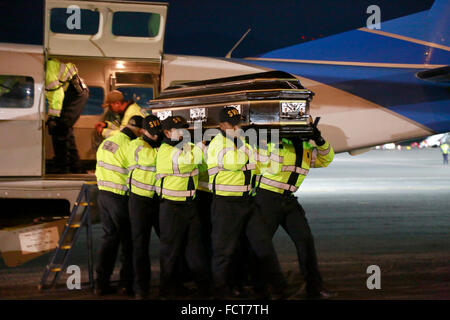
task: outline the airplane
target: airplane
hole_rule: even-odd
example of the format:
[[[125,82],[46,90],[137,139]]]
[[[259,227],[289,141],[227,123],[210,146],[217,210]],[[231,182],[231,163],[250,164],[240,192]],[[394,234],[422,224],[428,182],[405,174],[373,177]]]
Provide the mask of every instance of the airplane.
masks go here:
[[[420,143],[420,147],[439,147],[439,146],[447,141],[449,137],[449,133],[442,133],[444,134],[439,134],[433,135],[427,138]]]
[[[427,10],[383,22],[380,30],[363,26],[358,29],[269,51],[257,56],[234,58],[231,50],[225,57],[209,57],[164,53],[163,47],[169,7],[168,3],[116,1],[87,1],[45,0],[44,46],[6,43],[0,44],[0,82],[8,88],[8,81],[15,83],[13,94],[4,94],[0,87],[0,136],[12,138],[0,140],[0,202],[16,209],[4,213],[0,220],[2,226],[20,216],[24,217],[21,223],[31,217],[36,218],[36,206],[43,208],[39,214],[45,216],[67,216],[84,181],[95,180],[94,175],[46,175],[46,166],[53,155],[51,140],[45,127],[46,114],[44,92],[45,62],[50,56],[76,64],[80,74],[89,87],[91,96],[74,130],[81,159],[88,164],[95,164],[95,153],[100,141],[94,130],[94,125],[104,117],[105,111],[100,106],[106,93],[115,89],[121,90],[144,107],[164,89],[177,83],[243,75],[273,70],[288,72],[298,78],[303,86],[315,94],[310,106],[312,118],[321,117],[319,129],[337,152],[348,152],[353,155],[367,151],[373,146],[410,139],[414,139],[450,131],[449,87],[450,77],[450,4],[444,0],[438,0]],[[56,219],[35,225],[9,225],[10,229],[0,229],[0,250],[8,265],[17,265],[48,251],[37,244],[31,252],[23,251],[23,238],[41,230],[57,227],[60,232],[65,220]],[[83,23],[79,29],[73,15],[78,9]],[[50,241],[56,246],[57,236]],[[136,28],[127,28],[131,24]]]

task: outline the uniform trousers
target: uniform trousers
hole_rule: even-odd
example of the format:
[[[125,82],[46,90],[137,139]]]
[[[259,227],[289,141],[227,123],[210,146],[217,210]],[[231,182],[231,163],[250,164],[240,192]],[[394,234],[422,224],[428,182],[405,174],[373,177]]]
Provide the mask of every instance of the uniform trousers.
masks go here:
[[[151,278],[151,263],[149,251],[151,232],[152,226],[159,238],[160,233],[159,228],[159,201],[156,195],[152,198],[141,196],[131,192],[128,203],[131,226],[131,230],[133,247],[134,288],[136,292],[143,294],[148,294]]]
[[[253,208],[252,200],[249,196],[239,197],[231,197],[214,195],[211,209],[213,257],[212,260],[212,271],[216,293],[220,294],[226,292],[227,276],[232,258],[239,243],[245,234],[251,248],[257,256],[260,270],[264,280],[271,284],[275,290],[280,291],[284,290],[287,286],[286,281],[281,271],[277,256],[272,243],[271,237],[260,216]]]
[[[100,190],[97,199],[100,213],[103,231],[102,241],[98,255],[98,261],[96,269],[97,277],[97,281],[100,286],[108,286],[114,267],[119,247],[121,244],[121,253],[122,267],[120,273],[120,282],[122,287],[131,287],[133,282],[132,246],[130,220],[128,210],[128,196],[119,195],[108,191]]]
[[[54,167],[65,171],[68,165],[72,170],[72,171],[80,169],[80,160],[73,132],[73,127],[80,116],[83,109],[89,97],[89,92],[86,88],[82,93],[78,93],[71,83],[66,90],[63,102],[62,109],[60,116],[57,120],[56,128],[51,133],[54,152],[54,160],[53,158]]]
[[[319,270],[313,237],[303,209],[297,200],[293,195],[287,196],[274,192],[259,188],[255,198],[256,209],[260,214],[264,221],[272,237],[280,224],[294,243],[296,248],[300,271],[306,283],[306,291],[309,293],[318,293],[322,288],[322,279]]]
[[[175,294],[178,278],[176,275],[177,267],[180,255],[184,252],[187,263],[197,285],[200,290],[208,290],[209,284],[209,273],[202,241],[201,225],[195,201],[174,201],[162,199],[160,203],[160,255],[161,277],[161,294]]]

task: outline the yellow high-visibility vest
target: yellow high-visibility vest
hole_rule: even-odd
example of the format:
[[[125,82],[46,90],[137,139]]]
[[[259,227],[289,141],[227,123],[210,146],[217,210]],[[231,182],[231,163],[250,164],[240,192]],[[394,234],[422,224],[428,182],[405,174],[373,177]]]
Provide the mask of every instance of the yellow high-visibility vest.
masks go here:
[[[128,169],[129,165],[127,156],[131,139],[127,135],[120,131],[119,133],[103,141],[99,147],[96,154],[97,160],[96,170],[95,173],[99,190],[109,191],[121,195],[127,195],[129,190],[128,185]]]
[[[45,84],[45,94],[48,101],[48,115],[55,117],[60,117],[65,93],[69,85],[69,81],[78,73],[77,69],[75,65],[71,63],[66,64],[56,59],[52,58],[47,61]]]
[[[301,159],[297,159],[297,155],[296,150],[291,140],[283,138],[280,146],[270,143],[265,150],[260,150],[257,157],[260,170],[260,174],[256,179],[256,187],[271,191],[278,193],[285,193],[285,191],[291,193],[296,192],[304,180],[308,173],[310,168],[327,167],[334,157],[334,150],[328,142],[321,146],[315,147],[304,140],[300,146],[296,146]]]
[[[156,177],[156,181],[157,191],[161,198],[176,201],[184,201],[195,198],[195,192],[198,186],[199,167],[203,161],[203,157],[202,150],[193,144],[189,143],[184,144],[183,149],[163,143],[159,149],[157,154]]]
[[[245,142],[243,138],[239,138],[241,141],[241,146],[238,148],[231,139],[221,134],[217,134],[209,144],[207,153],[208,157],[207,159],[209,180],[209,189],[215,194],[223,196],[242,196],[251,191],[252,187],[251,183],[256,165],[253,148]]]
[[[155,184],[157,153],[158,149],[151,146],[140,137],[131,141],[128,149],[129,151],[127,154],[129,167],[128,168],[129,175],[128,180],[130,191],[135,194],[146,197],[153,198],[156,189]]]

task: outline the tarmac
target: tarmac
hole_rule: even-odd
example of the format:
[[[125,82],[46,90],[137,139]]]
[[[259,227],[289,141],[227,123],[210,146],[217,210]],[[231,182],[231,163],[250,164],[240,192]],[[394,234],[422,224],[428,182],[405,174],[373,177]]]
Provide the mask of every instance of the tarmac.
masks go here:
[[[373,150],[357,156],[338,154],[328,168],[312,169],[296,195],[304,208],[314,236],[320,269],[327,289],[337,293],[337,300],[371,300],[416,299],[421,300],[450,299],[450,166],[443,166],[441,151],[436,148],[416,150]],[[82,277],[81,289],[68,290],[65,284],[66,274],[60,279],[60,287],[39,292],[37,287],[49,258],[48,253],[18,267],[8,268],[0,258],[0,299],[78,299],[85,300],[98,299],[88,287],[86,238],[83,233],[75,247],[69,264],[80,265]],[[284,231],[280,228],[273,239],[283,270],[292,288],[302,288],[303,282],[298,267],[295,247]],[[151,300],[158,297],[159,270],[159,240],[152,234],[150,254],[152,261],[152,279]],[[380,289],[368,289],[367,283],[372,274],[367,272],[368,266],[377,265],[380,271]],[[102,233],[100,225],[94,225],[94,250],[98,249]],[[122,295],[110,295],[101,299],[129,299]],[[113,277],[118,279],[118,266]],[[301,294],[290,299],[303,299]]]

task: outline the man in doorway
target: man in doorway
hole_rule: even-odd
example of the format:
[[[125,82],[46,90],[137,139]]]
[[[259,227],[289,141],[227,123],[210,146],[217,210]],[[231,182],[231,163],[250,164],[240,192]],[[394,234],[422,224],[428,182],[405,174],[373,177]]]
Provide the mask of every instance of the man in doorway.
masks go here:
[[[73,126],[79,118],[86,103],[89,97],[89,91],[87,87],[79,76],[76,66],[72,63],[64,63],[51,57],[47,62],[46,67],[45,92],[48,103],[48,117],[47,124],[49,133],[52,137],[52,142],[54,151],[53,166],[46,171],[49,173],[83,173],[81,167],[80,160],[73,132]]]

